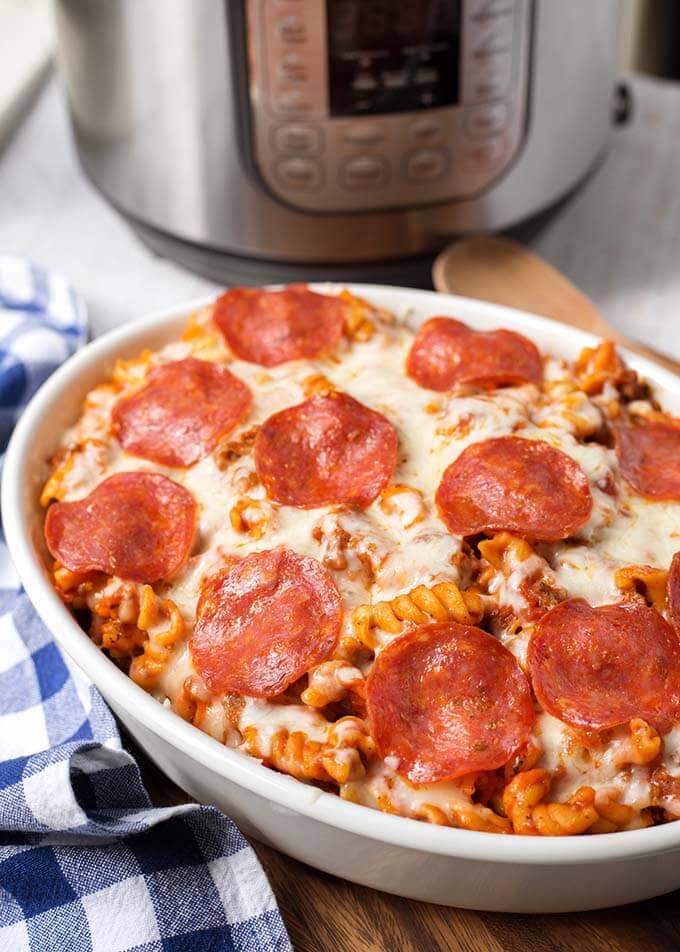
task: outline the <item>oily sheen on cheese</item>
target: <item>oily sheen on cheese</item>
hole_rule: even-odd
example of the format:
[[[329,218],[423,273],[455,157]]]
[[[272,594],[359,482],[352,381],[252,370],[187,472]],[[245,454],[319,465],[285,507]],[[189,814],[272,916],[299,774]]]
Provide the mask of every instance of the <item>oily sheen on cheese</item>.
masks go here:
[[[680,543],[680,499],[643,496],[624,475],[613,436],[616,425],[643,426],[666,417],[649,390],[606,343],[572,362],[541,354],[521,335],[485,332],[438,314],[417,337],[404,320],[330,286],[323,301],[299,286],[278,298],[238,289],[192,317],[182,338],[117,366],[112,377],[88,395],[80,418],[65,435],[42,496],[55,585],[67,604],[89,616],[88,634],[138,683],[171,709],[226,745],[359,804],[430,822],[489,832],[558,835],[631,829],[680,817],[680,671],[655,670],[655,694],[632,706],[627,721],[600,729],[588,712],[603,705],[575,686],[575,716],[555,697],[541,707],[535,685],[554,682],[535,666],[551,662],[528,648],[532,638],[555,638],[550,611],[579,615],[578,598],[593,608],[624,604],[644,645],[673,667],[677,627],[665,597],[666,575]],[[311,452],[336,461],[325,477],[335,493],[369,478],[346,463],[362,451],[359,420],[372,410],[386,423],[369,427],[372,450],[383,464],[367,505],[336,502],[311,508],[278,502],[263,480],[262,425],[306,401],[308,423],[283,448],[269,440],[267,466],[291,487],[322,477]],[[188,545],[152,506],[141,529],[115,520],[129,487],[145,485],[139,473],[171,479],[195,505],[195,531]],[[137,532],[170,539],[183,564],[163,577],[144,578],[144,559],[129,573]],[[104,499],[101,551],[78,528],[97,493]],[[317,588],[272,579],[279,563],[301,573],[319,565]],[[265,664],[294,672],[276,696],[265,685],[285,682],[251,672],[260,647]],[[578,663],[600,667],[613,693],[626,671],[608,672],[604,656],[591,656],[586,638]],[[234,401],[201,420],[200,388],[209,379],[214,398]],[[165,381],[198,388],[196,397],[164,396]],[[322,626],[332,650],[306,664]],[[236,667],[253,694],[214,688],[234,681]],[[314,420],[341,420],[340,408],[351,423],[328,424],[306,439]],[[106,563],[113,546],[107,532],[118,531],[116,563]],[[470,517],[474,500],[474,530],[450,531]],[[507,665],[506,690],[491,675]],[[492,664],[488,636],[503,647]],[[534,529],[509,521],[510,508]],[[613,646],[615,634],[607,628],[601,643]],[[68,563],[74,550],[83,556],[78,566]]]

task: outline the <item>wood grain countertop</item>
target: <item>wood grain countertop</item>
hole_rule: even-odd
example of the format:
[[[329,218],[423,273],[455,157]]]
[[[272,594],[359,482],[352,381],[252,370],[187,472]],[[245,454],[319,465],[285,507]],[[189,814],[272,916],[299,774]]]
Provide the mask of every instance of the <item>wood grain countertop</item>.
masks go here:
[[[616,908],[581,913],[542,915],[483,913],[433,905],[400,898],[349,883],[300,863],[254,840],[250,840],[268,876],[296,952],[506,952],[665,952],[680,948],[680,891],[652,900]],[[188,802],[192,799],[158,770],[123,730],[125,746],[137,757],[149,793],[156,806]]]

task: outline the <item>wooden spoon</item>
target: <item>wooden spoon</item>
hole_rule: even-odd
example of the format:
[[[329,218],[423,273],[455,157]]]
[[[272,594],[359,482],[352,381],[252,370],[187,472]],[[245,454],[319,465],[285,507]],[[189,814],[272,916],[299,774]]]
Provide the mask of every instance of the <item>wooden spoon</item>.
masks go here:
[[[436,259],[433,269],[433,284],[438,291],[472,297],[540,314],[617,342],[631,350],[649,357],[679,375],[680,362],[638,343],[628,340],[611,325],[593,303],[563,275],[544,260],[521,245],[506,238],[481,236],[461,240],[448,246]]]

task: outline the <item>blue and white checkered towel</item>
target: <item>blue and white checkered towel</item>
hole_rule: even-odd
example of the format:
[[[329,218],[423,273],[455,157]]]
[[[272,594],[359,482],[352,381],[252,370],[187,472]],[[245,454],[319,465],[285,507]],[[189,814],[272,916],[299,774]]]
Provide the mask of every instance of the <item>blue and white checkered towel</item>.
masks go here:
[[[253,852],[232,822],[213,808],[191,805],[153,809],[133,758],[123,750],[114,719],[96,689],[56,646],[21,589],[0,537],[0,952],[91,952],[183,950],[290,950],[290,943],[267,880]],[[14,423],[29,398],[49,373],[87,339],[85,308],[64,279],[16,258],[0,257],[0,450],[3,454]]]

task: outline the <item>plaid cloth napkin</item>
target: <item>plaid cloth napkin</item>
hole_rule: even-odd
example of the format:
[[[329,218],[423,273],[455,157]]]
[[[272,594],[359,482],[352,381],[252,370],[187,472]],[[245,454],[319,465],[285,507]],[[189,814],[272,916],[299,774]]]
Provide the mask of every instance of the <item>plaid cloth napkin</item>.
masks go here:
[[[5,952],[89,952],[223,950],[290,950],[291,946],[268,882],[251,848],[230,820],[213,808],[190,805],[153,809],[134,759],[123,750],[114,719],[96,689],[57,647],[22,590],[0,537],[0,951]],[[32,394],[49,373],[87,339],[86,308],[63,279],[16,258],[0,257],[0,450],[3,454],[14,423]]]

